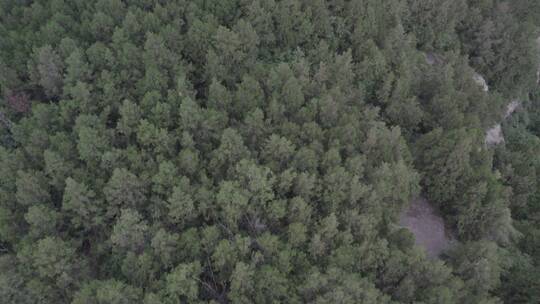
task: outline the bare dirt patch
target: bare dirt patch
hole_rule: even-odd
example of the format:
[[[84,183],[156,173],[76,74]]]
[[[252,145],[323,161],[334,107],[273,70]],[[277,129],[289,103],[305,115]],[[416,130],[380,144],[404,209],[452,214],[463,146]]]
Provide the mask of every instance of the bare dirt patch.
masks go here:
[[[400,225],[401,225],[409,229],[415,237],[415,244],[425,249],[428,256],[434,258],[441,254],[444,250],[448,248],[452,240],[445,228],[444,220],[438,215],[436,213],[434,209],[426,199],[422,197],[415,198],[417,199],[412,200],[409,207],[403,211],[400,217]]]

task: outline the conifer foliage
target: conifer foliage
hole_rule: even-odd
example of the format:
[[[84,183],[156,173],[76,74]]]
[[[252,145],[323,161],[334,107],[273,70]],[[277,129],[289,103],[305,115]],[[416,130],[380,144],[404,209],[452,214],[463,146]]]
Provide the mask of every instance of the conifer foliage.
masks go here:
[[[0,0],[0,295],[1,303],[367,303],[540,303],[540,113],[536,71],[540,58],[536,39],[539,31],[540,7],[534,0],[363,0],[341,1],[307,0],[162,0],[30,1]],[[427,198],[440,212],[457,243],[435,260],[414,244],[414,236],[398,225],[399,215],[418,194]],[[506,144],[495,147],[485,145],[484,130],[501,121],[509,98],[523,100],[517,113],[503,122]],[[472,80],[476,72],[485,76],[490,89],[487,93]]]

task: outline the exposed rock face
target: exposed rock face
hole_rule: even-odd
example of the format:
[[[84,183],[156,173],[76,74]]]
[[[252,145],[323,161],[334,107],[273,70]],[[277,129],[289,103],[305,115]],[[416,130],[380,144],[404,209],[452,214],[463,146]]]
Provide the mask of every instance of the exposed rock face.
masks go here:
[[[493,127],[487,130],[485,140],[487,145],[495,145],[500,144],[504,142],[504,137],[502,131],[501,125],[499,124],[498,124]]]
[[[425,249],[428,256],[434,258],[441,254],[444,250],[448,248],[452,240],[445,230],[444,222],[442,218],[436,214],[433,208],[426,199],[422,197],[419,197],[411,201],[409,208],[403,211],[400,217],[400,225],[401,225],[407,228],[414,234],[416,245]]]
[[[425,53],[424,56],[425,54],[426,63],[430,65],[434,65],[435,63],[435,58],[433,54],[434,53]]]
[[[501,124],[496,124],[496,125],[486,131],[486,134],[485,141],[487,145],[497,145],[503,143],[504,143],[504,136],[502,131]],[[513,114],[520,105],[520,102],[517,100],[512,100],[507,106],[507,108],[504,115],[504,119],[508,118],[509,116]]]
[[[442,57],[434,53],[430,52],[426,53],[424,53],[425,59],[427,64],[432,65],[440,65],[444,64],[444,61]]]
[[[473,75],[473,79],[475,82],[476,83],[483,88],[483,91],[488,92],[489,90],[489,88],[486,81],[483,76],[475,72]]]
[[[507,106],[507,110],[506,110],[504,118],[506,119],[507,118],[512,114],[514,113],[516,109],[520,106],[520,102],[517,100],[512,100]]]
[[[424,53],[425,60],[428,65],[440,65],[444,64],[444,59],[440,55],[430,52],[426,52],[428,53]],[[487,84],[487,82],[483,76],[475,72],[474,72],[473,76],[473,80],[480,86],[482,87],[483,91],[487,92],[489,91],[489,87]]]

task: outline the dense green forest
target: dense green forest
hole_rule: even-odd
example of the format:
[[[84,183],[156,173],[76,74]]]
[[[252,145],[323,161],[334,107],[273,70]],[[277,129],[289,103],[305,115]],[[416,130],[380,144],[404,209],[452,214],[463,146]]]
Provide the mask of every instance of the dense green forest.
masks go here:
[[[534,0],[275,0],[0,0],[0,303],[146,304],[199,303],[409,303],[442,304],[540,303],[540,105],[540,91],[537,79],[540,56],[536,38],[540,35],[540,1]],[[399,214],[420,194],[439,211],[456,242],[438,258],[430,258],[415,242],[413,233],[398,224]],[[501,122],[505,143],[486,145],[485,130]],[[512,99],[521,102],[515,113],[504,119],[506,106]],[[489,92],[472,80],[478,73],[487,80]]]

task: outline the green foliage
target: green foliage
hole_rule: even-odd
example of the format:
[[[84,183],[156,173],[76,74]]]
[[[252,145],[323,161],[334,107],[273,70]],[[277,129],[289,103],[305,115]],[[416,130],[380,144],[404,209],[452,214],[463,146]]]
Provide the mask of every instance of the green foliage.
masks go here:
[[[67,178],[63,196],[62,209],[68,217],[69,217],[74,228],[81,228],[88,229],[100,223],[101,219],[99,215],[101,205],[98,199],[95,198],[96,194],[85,185],[77,182],[71,178]]]
[[[497,245],[491,242],[482,241],[463,245],[455,249],[456,253],[452,253],[452,262],[454,266],[455,272],[463,278],[464,282],[468,287],[468,291],[470,294],[467,298],[466,303],[476,303],[487,297],[490,291],[498,287],[500,283],[500,275],[504,268],[504,262],[499,255]]]
[[[539,303],[540,227],[539,156],[540,116],[536,78],[540,6],[535,1],[471,0],[382,0],[326,1],[320,0],[54,1],[4,1],[0,3],[0,176],[0,299],[7,303],[501,303]],[[399,225],[400,215],[419,194],[437,208],[455,242],[436,260],[429,259],[416,244],[413,233]],[[485,129],[502,122],[505,144],[495,147],[485,144]],[[509,98],[523,101],[517,112],[501,121]],[[476,72],[484,76],[489,86],[487,93],[472,80]],[[17,103],[25,95],[23,111]]]
[[[125,169],[115,169],[111,177],[103,189],[103,193],[109,205],[107,214],[112,217],[119,214],[119,209],[130,207],[141,207],[143,203],[146,199],[144,186],[140,179],[137,176]]]
[[[170,301],[175,302],[181,302],[185,301],[194,302],[198,297],[199,289],[199,285],[197,278],[201,271],[201,266],[197,263],[191,263],[189,264],[180,264],[171,271],[166,277],[166,294]]]
[[[36,81],[44,90],[46,94],[50,97],[56,96],[60,94],[63,81],[63,65],[62,60],[50,45],[47,45],[36,50],[35,51],[35,56],[34,63],[38,66],[29,66],[29,69],[38,69],[34,73],[38,75],[32,75]]]
[[[73,304],[92,303],[108,303],[121,304],[134,303],[140,301],[141,296],[141,292],[140,290],[121,282],[114,280],[108,280],[104,281],[93,281],[86,284],[76,293],[72,302]]]
[[[111,237],[111,241],[114,248],[120,251],[134,251],[138,252],[143,249],[147,242],[147,236],[148,226],[141,216],[138,212],[130,209],[123,209],[120,216],[114,225]]]

